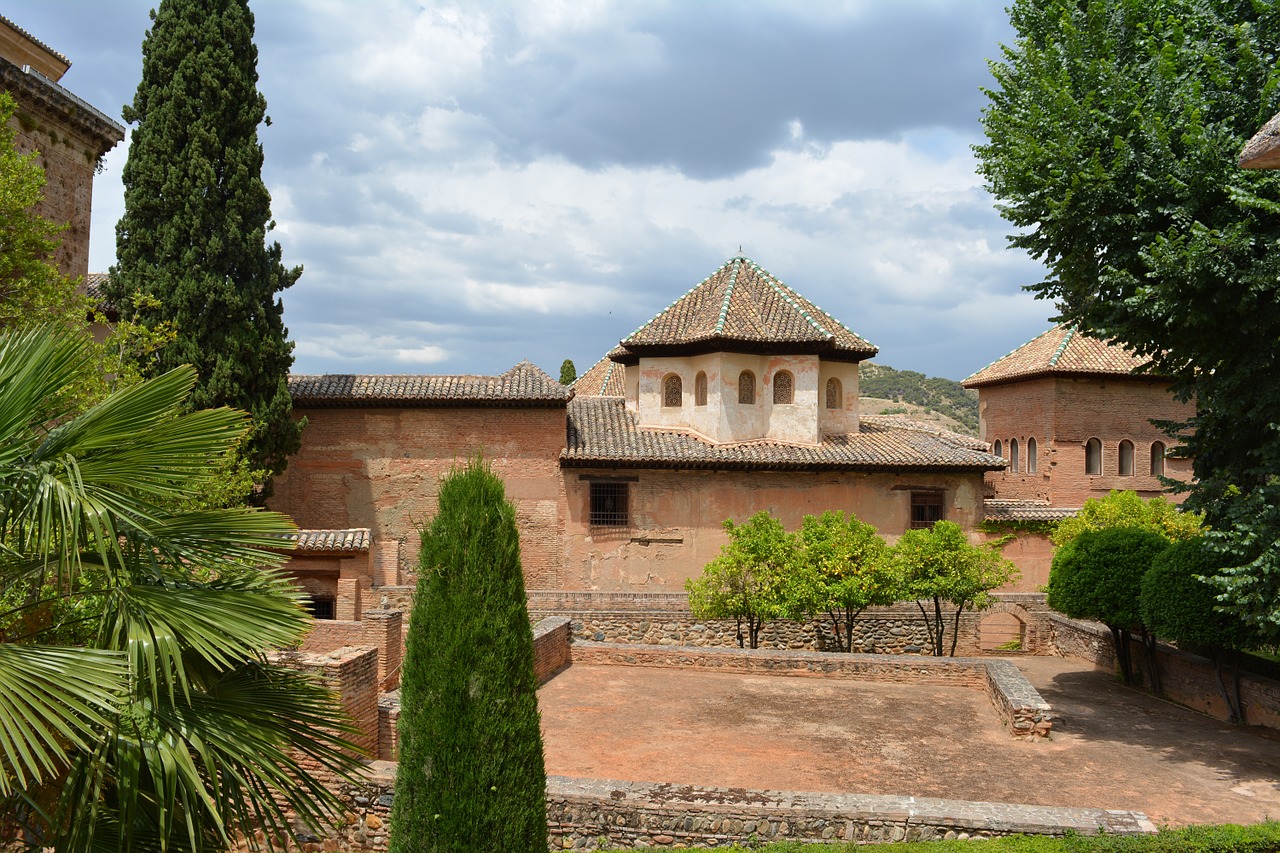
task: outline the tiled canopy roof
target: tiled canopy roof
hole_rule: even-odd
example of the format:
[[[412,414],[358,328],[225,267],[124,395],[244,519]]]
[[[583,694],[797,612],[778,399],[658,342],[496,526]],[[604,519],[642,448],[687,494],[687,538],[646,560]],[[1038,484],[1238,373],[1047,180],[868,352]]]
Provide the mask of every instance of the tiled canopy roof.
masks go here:
[[[625,395],[625,366],[613,361],[606,356],[581,375],[573,384],[572,388],[576,397],[620,397]]]
[[[819,446],[802,446],[770,441],[757,441],[720,445],[683,433],[639,428],[635,416],[626,410],[622,399],[577,396],[569,405],[567,446],[560,459],[563,467],[694,468],[757,470],[920,470],[997,470],[1004,467],[1005,460],[966,445],[974,440],[964,436],[965,442],[952,441],[944,431],[892,426],[865,419],[858,434],[826,437]]]
[[[1048,331],[962,381],[964,387],[973,388],[1004,383],[1044,375],[1130,375],[1148,362],[1117,344],[1110,344],[1082,333],[1070,326],[1060,325]]]
[[[102,290],[102,286],[110,281],[110,273],[88,273],[85,277],[81,286],[79,289],[95,301],[107,307],[103,302],[104,296]]]
[[[1000,522],[1015,521],[1057,521],[1075,516],[1079,512],[1079,508],[1068,508],[1051,506],[1046,502],[1023,500],[997,499],[989,499],[984,502],[984,521]]]
[[[722,351],[801,353],[818,353],[832,360],[858,361],[875,355],[878,349],[752,261],[740,256],[733,258],[626,339],[608,355],[611,360],[635,364],[642,355],[670,355]]]
[[[1268,121],[1246,144],[1239,157],[1239,165],[1244,168],[1259,169],[1269,169],[1280,168],[1280,113]]]
[[[369,528],[355,529],[300,529],[297,533],[287,537],[297,543],[292,553],[356,553],[369,551],[371,535]]]
[[[573,396],[571,392],[526,359],[499,376],[449,375],[290,375],[288,385],[295,407],[379,407],[383,406],[428,407],[484,406],[505,407],[561,407]]]

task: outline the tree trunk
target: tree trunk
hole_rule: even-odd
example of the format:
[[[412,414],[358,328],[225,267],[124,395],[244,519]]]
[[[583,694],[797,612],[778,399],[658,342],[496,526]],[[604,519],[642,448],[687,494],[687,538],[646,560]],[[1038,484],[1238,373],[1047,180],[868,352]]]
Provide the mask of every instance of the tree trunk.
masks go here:
[[[929,643],[931,647],[935,647],[935,633],[934,626],[922,602],[917,600],[917,605],[922,615],[922,618],[926,627]]]
[[[936,642],[933,652],[934,656],[940,657],[943,656],[945,629],[945,618],[942,611],[940,598],[935,596],[933,600],[934,606],[934,616],[936,624]]]
[[[1211,658],[1214,665],[1215,680],[1227,711],[1227,722],[1233,724],[1241,722],[1236,703],[1227,688],[1223,678],[1222,669],[1222,649],[1214,648],[1211,654]]]
[[[744,636],[742,630],[742,619],[740,616],[736,618],[736,638],[739,648],[744,648]]]
[[[1108,626],[1112,634],[1116,657],[1121,673],[1122,682],[1127,686],[1132,686],[1134,682],[1132,668],[1129,631],[1113,626]]]
[[[760,629],[763,621],[760,617],[753,615],[748,617],[749,640],[751,649],[757,649],[758,647]]]
[[[1140,632],[1147,666],[1149,686],[1153,696],[1163,696],[1162,684],[1157,657],[1156,638],[1143,627]]]
[[[950,656],[954,657],[958,641],[959,625],[964,608],[963,604],[957,608],[954,621],[952,639],[950,649]]]

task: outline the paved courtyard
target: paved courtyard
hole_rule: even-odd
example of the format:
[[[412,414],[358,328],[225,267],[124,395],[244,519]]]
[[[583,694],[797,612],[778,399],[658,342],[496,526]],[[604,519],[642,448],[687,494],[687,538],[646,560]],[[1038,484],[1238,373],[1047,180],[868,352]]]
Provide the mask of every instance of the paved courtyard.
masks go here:
[[[909,795],[998,802],[1140,810],[1159,823],[1251,822],[1280,816],[1280,731],[1237,728],[1125,688],[1078,660],[1011,657],[1060,716],[1050,740],[1022,741],[1009,737],[985,692],[968,689],[598,665],[573,665],[540,689],[548,774],[745,788]]]

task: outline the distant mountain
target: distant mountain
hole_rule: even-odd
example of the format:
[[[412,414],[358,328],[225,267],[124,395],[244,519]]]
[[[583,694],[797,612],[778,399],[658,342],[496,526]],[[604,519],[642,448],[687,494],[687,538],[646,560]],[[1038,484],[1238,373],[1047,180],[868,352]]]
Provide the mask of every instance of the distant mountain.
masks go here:
[[[862,362],[860,366],[859,392],[864,401],[861,407],[865,414],[901,415],[923,420],[935,420],[951,429],[973,435],[978,435],[979,420],[977,392],[963,388],[957,381],[938,377],[929,377],[914,371],[900,371],[888,366]]]

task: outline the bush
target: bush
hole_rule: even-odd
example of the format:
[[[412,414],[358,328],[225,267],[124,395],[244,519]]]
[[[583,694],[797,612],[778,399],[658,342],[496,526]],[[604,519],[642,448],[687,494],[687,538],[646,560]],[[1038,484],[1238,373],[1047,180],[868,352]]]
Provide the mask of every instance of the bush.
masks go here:
[[[505,498],[503,483],[477,458],[441,482],[438,513],[423,533],[419,577],[402,672],[399,764],[391,820],[391,851],[472,851],[480,838],[488,850],[543,852],[546,848],[545,774],[533,662],[533,638],[527,610],[514,508]]]

